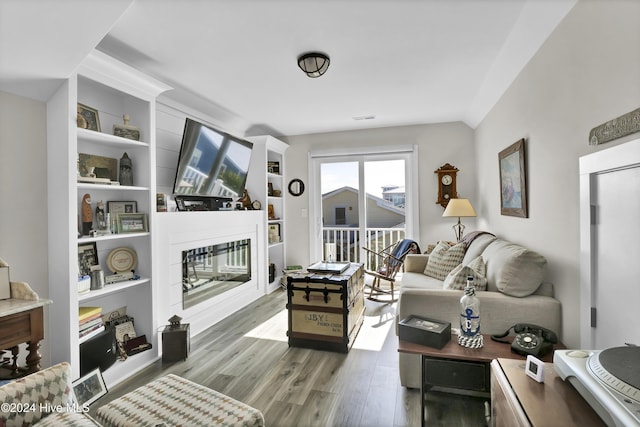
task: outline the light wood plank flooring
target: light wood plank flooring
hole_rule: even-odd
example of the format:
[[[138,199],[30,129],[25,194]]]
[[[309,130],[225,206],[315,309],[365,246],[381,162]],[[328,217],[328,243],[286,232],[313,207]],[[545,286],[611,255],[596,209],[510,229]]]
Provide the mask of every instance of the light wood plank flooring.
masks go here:
[[[403,388],[399,382],[397,345],[394,306],[367,300],[366,320],[350,352],[346,354],[288,347],[286,336],[287,320],[285,292],[279,290],[260,299],[208,329],[192,339],[190,355],[186,361],[168,364],[158,361],[112,389],[108,394],[93,405],[92,410],[156,378],[171,373],[181,376],[216,390],[259,409],[263,412],[267,426],[349,426],[419,426],[419,391]],[[484,410],[481,402],[474,398],[431,392],[427,404],[427,426],[484,426]]]

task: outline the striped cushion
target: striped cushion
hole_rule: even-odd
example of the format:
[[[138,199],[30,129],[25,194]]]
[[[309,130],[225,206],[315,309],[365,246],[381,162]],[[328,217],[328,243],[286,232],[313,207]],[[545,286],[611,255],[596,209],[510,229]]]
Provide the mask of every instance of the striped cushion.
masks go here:
[[[481,256],[478,256],[467,265],[460,264],[451,271],[444,280],[443,288],[461,290],[466,287],[467,279],[468,275],[474,278],[473,282],[474,288],[478,291],[485,291],[487,286],[486,271],[486,266]]]
[[[456,267],[461,264],[463,258],[465,253],[465,247],[464,243],[459,243],[451,247],[447,242],[439,242],[436,247],[429,256],[424,273],[426,275],[444,281],[448,274]]]
[[[208,427],[215,426],[226,427],[230,426],[257,427],[264,426],[264,418],[260,411],[223,394],[173,374],[169,374],[135,390],[99,408],[96,414],[96,420],[106,427],[154,427],[163,423],[170,426]]]
[[[19,412],[0,412],[0,426],[18,426],[34,424],[49,414],[48,408],[67,407],[73,407],[74,401],[71,386],[71,369],[68,363],[64,362],[54,366],[32,374],[0,387],[0,402],[19,405],[33,405],[28,408],[22,407],[23,411]]]

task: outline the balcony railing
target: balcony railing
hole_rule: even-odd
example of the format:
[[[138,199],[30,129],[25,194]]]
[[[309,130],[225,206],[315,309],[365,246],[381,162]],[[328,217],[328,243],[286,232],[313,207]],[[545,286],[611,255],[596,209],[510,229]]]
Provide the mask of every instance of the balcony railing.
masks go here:
[[[344,261],[364,263],[367,268],[376,269],[379,260],[368,252],[364,254],[366,259],[362,260],[363,255],[361,249],[363,246],[375,251],[379,251],[405,238],[405,232],[404,228],[366,228],[364,239],[360,238],[360,229],[357,227],[323,227],[323,245],[329,243],[335,244],[336,248],[335,253],[337,258],[333,261]]]

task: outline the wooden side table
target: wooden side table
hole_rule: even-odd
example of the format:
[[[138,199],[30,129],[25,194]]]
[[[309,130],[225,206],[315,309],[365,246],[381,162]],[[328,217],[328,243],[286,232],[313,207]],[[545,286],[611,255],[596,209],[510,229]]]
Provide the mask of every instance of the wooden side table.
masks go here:
[[[39,350],[40,342],[44,337],[44,312],[43,307],[53,302],[47,299],[33,300],[8,299],[0,301],[0,350],[12,349],[14,362],[11,367],[1,369],[6,372],[0,372],[0,377],[6,379],[20,377],[40,370],[40,364],[41,356]],[[28,354],[26,358],[27,367],[23,368],[18,367],[16,361],[18,354],[18,345],[22,343],[27,343]]]
[[[539,383],[525,375],[523,361],[500,358],[491,362],[491,390],[492,412],[492,426],[499,427],[520,427],[557,425],[565,427],[576,426],[605,426],[604,422],[571,385],[560,378],[556,373],[552,363],[545,363],[545,376],[544,383]]]
[[[421,420],[423,426],[425,421],[425,404],[426,392],[433,387],[439,387],[446,391],[451,392],[490,398],[491,383],[490,379],[491,371],[490,364],[495,358],[516,359],[522,364],[527,358],[512,352],[510,345],[493,341],[489,335],[483,335],[484,346],[479,349],[472,349],[460,346],[452,334],[452,339],[441,349],[429,347],[405,341],[399,339],[398,352],[421,355]],[[553,357],[552,352],[542,359],[547,362],[551,362]],[[565,348],[560,342],[555,348]]]

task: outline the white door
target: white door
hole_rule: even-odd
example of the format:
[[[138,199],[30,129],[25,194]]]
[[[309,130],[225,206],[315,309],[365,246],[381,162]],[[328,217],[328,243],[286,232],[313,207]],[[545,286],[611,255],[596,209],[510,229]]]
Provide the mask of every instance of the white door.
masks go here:
[[[638,325],[638,306],[640,302],[640,139],[581,158],[581,280],[582,296],[581,300],[582,324],[581,343],[583,348],[598,349],[622,346],[626,343],[640,345],[640,329]]]
[[[596,211],[594,263],[594,306],[596,310],[594,343],[595,349],[603,349],[622,345],[626,342],[640,345],[640,328],[638,328],[638,306],[640,302],[640,167],[635,167],[595,175],[595,201]]]

